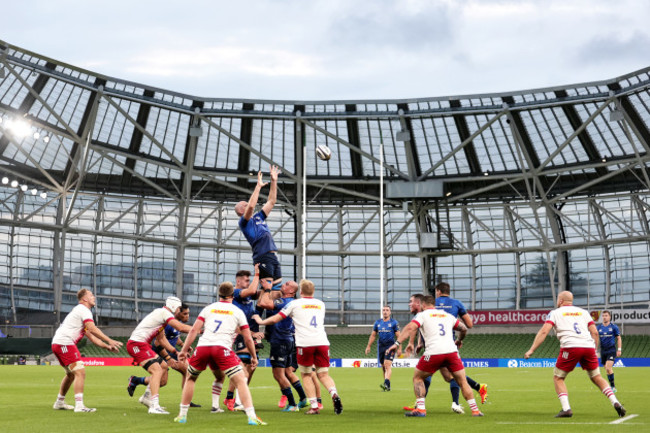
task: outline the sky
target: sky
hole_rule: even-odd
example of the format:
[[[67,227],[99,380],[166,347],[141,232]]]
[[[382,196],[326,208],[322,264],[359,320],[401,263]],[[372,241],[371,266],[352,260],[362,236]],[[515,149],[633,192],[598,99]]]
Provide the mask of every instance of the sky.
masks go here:
[[[328,100],[374,100],[437,97],[505,92],[609,79],[650,66],[650,2],[645,0],[312,0],[187,0],[183,1],[117,0],[22,0],[3,3],[0,40],[42,55],[102,74],[195,96],[222,98],[303,101]]]

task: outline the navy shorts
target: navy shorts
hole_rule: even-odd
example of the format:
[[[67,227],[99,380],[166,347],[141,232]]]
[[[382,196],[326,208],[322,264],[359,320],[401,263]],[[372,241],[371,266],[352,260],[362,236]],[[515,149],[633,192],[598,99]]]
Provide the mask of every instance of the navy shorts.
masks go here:
[[[612,350],[614,351],[601,351],[601,362],[603,366],[605,365],[607,361],[613,361],[613,363],[616,359],[616,350]]]
[[[279,368],[284,368],[291,367],[293,362],[295,350],[295,346],[292,341],[286,343],[272,343],[270,351],[270,362],[272,367]]]
[[[260,278],[272,278],[274,281],[282,278],[282,273],[280,263],[277,254],[274,252],[267,252],[256,260],[255,261],[260,264],[259,268],[260,272]]]
[[[386,355],[386,350],[393,346],[385,346],[387,347],[382,347],[378,348],[378,359],[379,367],[383,366],[384,361],[393,361],[396,352],[394,351],[389,354],[391,355]]]

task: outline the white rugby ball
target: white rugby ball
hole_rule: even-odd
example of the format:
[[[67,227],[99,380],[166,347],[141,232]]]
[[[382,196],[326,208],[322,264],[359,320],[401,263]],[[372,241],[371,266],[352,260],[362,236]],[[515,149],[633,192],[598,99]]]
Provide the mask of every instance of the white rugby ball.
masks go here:
[[[316,154],[318,158],[324,161],[328,161],[331,158],[332,154],[330,148],[325,145],[320,144],[316,148]]]

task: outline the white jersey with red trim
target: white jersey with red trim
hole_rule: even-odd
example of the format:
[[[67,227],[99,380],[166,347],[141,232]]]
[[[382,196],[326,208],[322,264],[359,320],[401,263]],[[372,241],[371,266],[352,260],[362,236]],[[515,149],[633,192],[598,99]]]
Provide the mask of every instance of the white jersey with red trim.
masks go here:
[[[230,302],[219,301],[207,306],[200,312],[197,318],[203,320],[204,324],[204,332],[200,337],[197,346],[220,346],[231,349],[238,329],[245,329],[249,327],[246,317],[242,310]]]
[[[458,322],[457,318],[441,310],[430,308],[419,313],[412,319],[418,326],[424,340],[425,348],[423,355],[435,355],[451,353],[459,351],[454,341],[453,330]]]
[[[174,319],[174,315],[165,307],[161,307],[154,310],[150,313],[140,322],[132,333],[129,339],[136,342],[141,342],[149,344],[164,327],[170,320]]]
[[[310,297],[304,297],[294,300],[285,306],[279,313],[283,318],[292,317],[295,328],[295,339],[297,347],[328,346],[330,344],[326,334],[324,325],[325,319],[325,304],[320,300]]]
[[[75,345],[85,336],[85,324],[88,322],[94,322],[91,310],[82,304],[79,304],[73,308],[63,321],[53,337],[52,344],[65,345]]]
[[[550,323],[555,327],[556,334],[562,348],[578,347],[583,348],[596,348],[596,345],[588,329],[590,325],[594,323],[590,313],[583,309],[575,306],[562,306],[550,312],[545,323]]]

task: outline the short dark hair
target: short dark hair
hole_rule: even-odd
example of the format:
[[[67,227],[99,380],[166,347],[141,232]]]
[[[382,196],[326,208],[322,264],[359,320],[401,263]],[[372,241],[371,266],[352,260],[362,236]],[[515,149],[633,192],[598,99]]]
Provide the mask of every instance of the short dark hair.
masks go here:
[[[239,270],[236,274],[236,278],[241,277],[249,277],[251,276],[251,272],[247,270]]]
[[[89,290],[85,288],[81,288],[77,293],[78,302],[79,301],[81,301],[89,291]]]
[[[438,291],[439,291],[443,294],[449,295],[450,293],[450,286],[449,284],[445,282],[441,282],[435,286],[435,290]]]
[[[435,297],[430,295],[425,295],[427,296],[423,296],[422,303],[428,305],[435,305]]]
[[[418,300],[420,303],[424,297],[424,295],[419,293],[417,294],[416,294],[411,295],[411,298],[415,299],[413,300]]]
[[[605,310],[601,313],[604,314],[606,313],[610,315],[610,319],[612,316],[611,311],[607,310]]]
[[[189,309],[189,306],[187,304],[183,303],[182,303],[180,307],[180,311],[184,311]]]

